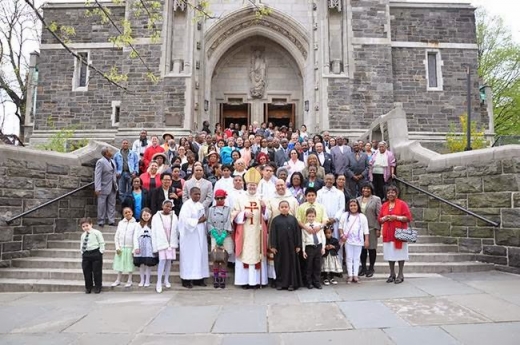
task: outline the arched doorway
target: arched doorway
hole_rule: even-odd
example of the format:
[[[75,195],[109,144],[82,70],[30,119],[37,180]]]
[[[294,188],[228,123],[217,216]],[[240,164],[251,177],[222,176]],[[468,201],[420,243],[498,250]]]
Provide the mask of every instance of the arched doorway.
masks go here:
[[[259,19],[251,8],[243,8],[229,14],[211,26],[206,33],[204,47],[205,58],[201,85],[204,91],[198,95],[198,104],[207,104],[200,120],[208,120],[212,123],[220,122],[246,124],[266,122],[285,124],[291,122],[295,125],[303,123],[310,123],[315,116],[314,112],[304,108],[305,101],[313,101],[315,93],[315,65],[309,58],[309,33],[290,17],[275,9],[269,14]]]
[[[242,125],[248,125],[254,122],[272,122],[276,125],[288,125],[296,122],[296,114],[302,110],[303,90],[303,79],[299,68],[296,62],[286,49],[277,43],[263,36],[252,36],[233,45],[221,58],[215,67],[211,82],[211,100],[218,106],[218,110],[214,115],[214,120],[227,127],[230,123]]]

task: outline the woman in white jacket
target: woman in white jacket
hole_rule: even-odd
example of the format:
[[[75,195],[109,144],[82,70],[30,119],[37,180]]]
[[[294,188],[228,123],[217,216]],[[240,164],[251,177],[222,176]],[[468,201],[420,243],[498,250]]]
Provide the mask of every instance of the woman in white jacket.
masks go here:
[[[133,212],[131,208],[125,207],[123,210],[123,214],[124,218],[119,222],[114,238],[116,253],[113,263],[113,269],[118,272],[116,281],[112,285],[112,287],[120,286],[122,273],[128,273],[128,279],[125,287],[132,287],[132,273],[134,268],[133,259],[133,236],[137,223],[133,217]]]
[[[177,224],[178,226],[178,219],[174,212],[172,212],[173,204],[173,200],[165,200],[162,204],[162,211],[158,211],[152,218],[152,245],[154,253],[158,253],[159,259],[158,272],[157,270],[158,280],[156,286],[156,291],[161,294],[162,290],[162,278],[164,274],[164,284],[166,288],[170,288],[171,286],[169,279],[172,261],[176,259],[176,249],[179,245]]]

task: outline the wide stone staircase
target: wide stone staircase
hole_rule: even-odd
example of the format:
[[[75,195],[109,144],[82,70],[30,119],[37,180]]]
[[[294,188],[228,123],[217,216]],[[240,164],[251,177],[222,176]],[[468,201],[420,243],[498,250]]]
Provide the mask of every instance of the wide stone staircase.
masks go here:
[[[84,287],[79,246],[80,231],[51,235],[47,244],[48,248],[32,250],[30,257],[12,260],[12,267],[0,269],[0,292],[16,292],[83,291]],[[454,238],[427,235],[426,231],[418,229],[420,235],[416,244],[409,244],[410,261],[405,264],[405,278],[432,276],[440,274],[484,271],[494,269],[493,265],[477,262],[475,254],[465,253],[459,253],[458,246]],[[143,291],[154,292],[153,286],[156,281],[155,268],[152,273],[152,287],[140,289],[137,285],[139,281],[139,272],[135,270],[133,278],[134,284],[132,288],[128,289],[121,287],[113,289],[109,287],[116,278],[116,273],[111,269],[115,250],[113,239],[115,232],[115,227],[104,227],[103,232],[106,243],[103,266],[103,279],[104,291]],[[388,274],[387,262],[383,261],[382,246],[381,242],[378,247],[378,253],[374,277],[365,279],[386,279]],[[171,275],[172,289],[181,289],[178,260],[173,263]],[[231,268],[228,279],[228,285],[233,285],[233,273]]]

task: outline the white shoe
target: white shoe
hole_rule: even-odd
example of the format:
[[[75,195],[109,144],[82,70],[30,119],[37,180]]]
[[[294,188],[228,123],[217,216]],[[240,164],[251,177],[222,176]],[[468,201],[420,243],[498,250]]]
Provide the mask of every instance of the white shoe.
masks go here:
[[[144,286],[144,282],[141,281],[138,285],[138,287],[143,287]]]
[[[150,285],[149,281],[148,283],[147,281],[144,285],[145,288],[149,287]]]
[[[130,288],[133,284],[133,282],[132,281],[128,281],[125,285],[125,288]]]
[[[115,282],[111,284],[111,287],[116,287],[120,285],[120,281],[118,280],[115,281]]]
[[[156,286],[156,292],[158,293],[162,293],[162,284],[161,286],[160,284]]]
[[[164,284],[166,288],[171,288],[171,286],[170,282],[165,282]]]

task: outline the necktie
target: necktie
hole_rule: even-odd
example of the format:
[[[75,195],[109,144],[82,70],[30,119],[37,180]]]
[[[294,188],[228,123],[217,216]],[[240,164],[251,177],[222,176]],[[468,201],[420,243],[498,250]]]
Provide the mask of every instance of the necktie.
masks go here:
[[[87,232],[83,242],[82,249],[82,253],[84,253],[86,251],[89,239],[89,232]]]
[[[316,233],[313,233],[313,237],[314,245],[318,245],[319,244],[319,240]],[[313,227],[313,224],[311,224],[311,227]]]

